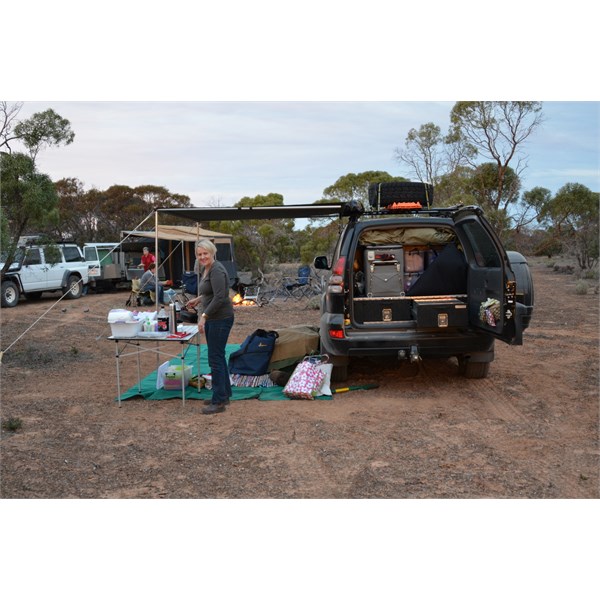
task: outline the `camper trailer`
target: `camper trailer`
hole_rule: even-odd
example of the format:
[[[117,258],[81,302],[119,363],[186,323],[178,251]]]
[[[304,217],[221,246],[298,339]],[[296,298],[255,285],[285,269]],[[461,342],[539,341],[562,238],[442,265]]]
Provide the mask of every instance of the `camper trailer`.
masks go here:
[[[84,255],[85,259],[88,264],[89,285],[97,290],[104,289],[113,289],[119,283],[126,281],[127,260],[118,243],[111,242],[105,243],[85,243],[83,247]]]
[[[148,246],[157,257],[159,265],[159,278],[173,281],[174,283],[183,281],[185,273],[193,272],[195,263],[195,244],[200,239],[210,239],[217,248],[217,259],[224,265],[228,272],[231,286],[236,285],[238,278],[234,252],[233,239],[232,235],[207,230],[199,227],[158,225],[158,234],[154,231],[122,231],[122,237],[121,248],[126,255],[141,257],[143,246]],[[135,261],[129,266],[138,266]],[[159,248],[155,248],[157,239]]]

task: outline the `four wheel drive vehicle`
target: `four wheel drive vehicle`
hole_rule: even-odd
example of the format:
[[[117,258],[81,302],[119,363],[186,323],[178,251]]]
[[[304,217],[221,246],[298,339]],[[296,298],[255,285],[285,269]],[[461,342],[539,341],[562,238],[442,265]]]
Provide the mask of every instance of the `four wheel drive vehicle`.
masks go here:
[[[49,292],[62,291],[70,299],[78,298],[82,295],[84,286],[88,283],[88,266],[79,247],[70,243],[61,243],[51,246],[46,246],[33,244],[19,245],[14,261],[2,277],[0,298],[2,307],[13,307],[17,305],[22,294],[31,299],[38,299],[43,292]],[[0,268],[5,265],[2,261]]]
[[[526,259],[519,253],[506,251],[479,207],[432,208],[433,190],[431,186],[414,182],[374,184],[369,188],[369,202],[373,209],[368,216],[358,204],[348,208],[349,220],[337,241],[331,265],[325,256],[315,258],[315,268],[333,270],[322,298],[320,328],[321,352],[328,354],[334,366],[332,376],[334,381],[345,381],[351,359],[368,356],[391,356],[412,361],[428,358],[457,358],[460,372],[468,378],[485,378],[494,357],[494,343],[497,338],[509,344],[521,345],[523,331],[528,327],[533,310],[534,297],[533,284]]]
[[[83,247],[84,257],[88,264],[89,269],[88,273],[90,286],[99,289],[112,289],[118,284],[127,280],[127,268],[125,254],[121,249],[119,243],[85,243]]]

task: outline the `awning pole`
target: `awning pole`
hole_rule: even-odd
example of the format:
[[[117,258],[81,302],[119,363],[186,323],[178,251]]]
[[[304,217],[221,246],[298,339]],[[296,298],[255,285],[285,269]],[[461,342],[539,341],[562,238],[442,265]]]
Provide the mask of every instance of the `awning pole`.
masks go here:
[[[159,274],[160,260],[158,242],[158,211],[155,211],[155,258],[156,264],[155,287],[155,304],[156,312],[158,315],[159,305],[158,285]]]

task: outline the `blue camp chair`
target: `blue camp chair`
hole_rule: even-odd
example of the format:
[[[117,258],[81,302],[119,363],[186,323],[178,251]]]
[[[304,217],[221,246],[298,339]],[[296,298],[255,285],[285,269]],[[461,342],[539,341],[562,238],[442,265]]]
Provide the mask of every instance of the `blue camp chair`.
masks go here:
[[[182,278],[183,288],[184,292],[188,293],[192,295],[197,295],[198,283],[198,279],[197,274],[193,271],[185,271]]]
[[[290,296],[297,299],[303,297],[308,289],[310,282],[311,270],[309,265],[303,265],[298,270],[296,278],[287,278],[285,281],[285,286]]]

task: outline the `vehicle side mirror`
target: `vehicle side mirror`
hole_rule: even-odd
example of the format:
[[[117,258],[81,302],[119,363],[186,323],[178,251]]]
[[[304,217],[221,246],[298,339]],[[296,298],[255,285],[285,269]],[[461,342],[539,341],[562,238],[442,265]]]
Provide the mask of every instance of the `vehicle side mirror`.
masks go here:
[[[317,269],[326,270],[330,270],[330,265],[328,264],[327,257],[325,256],[317,256],[314,260],[314,268]]]

